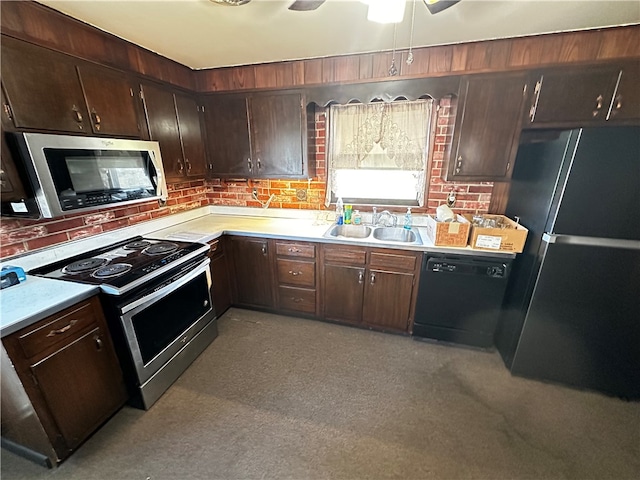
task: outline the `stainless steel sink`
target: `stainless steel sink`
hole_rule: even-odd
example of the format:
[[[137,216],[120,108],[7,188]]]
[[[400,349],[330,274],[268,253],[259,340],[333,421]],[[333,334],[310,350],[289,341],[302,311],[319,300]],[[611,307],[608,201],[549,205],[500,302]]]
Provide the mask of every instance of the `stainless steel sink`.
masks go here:
[[[329,229],[326,236],[337,237],[341,237],[361,239],[368,238],[372,231],[371,227],[363,225],[335,225]]]
[[[378,240],[385,241],[399,242],[406,243],[412,243],[416,242],[417,238],[416,233],[412,230],[407,229],[403,228],[391,227],[378,227],[373,232],[373,237]]]
[[[327,238],[340,238],[354,242],[366,242],[370,244],[378,243],[383,244],[396,243],[422,245],[422,240],[420,235],[416,229],[409,230],[397,227],[378,227],[362,225],[333,225],[322,235]]]

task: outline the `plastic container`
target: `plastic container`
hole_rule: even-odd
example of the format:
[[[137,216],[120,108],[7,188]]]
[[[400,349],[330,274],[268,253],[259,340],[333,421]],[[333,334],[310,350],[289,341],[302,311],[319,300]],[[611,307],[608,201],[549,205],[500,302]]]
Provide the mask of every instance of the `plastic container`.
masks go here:
[[[335,223],[341,226],[344,222],[344,213],[343,202],[341,198],[342,197],[339,197],[336,203],[336,214]]]
[[[362,222],[361,213],[360,215],[359,210],[355,210],[352,217],[352,223],[355,225],[360,225]]]
[[[352,205],[345,205],[344,210],[344,223],[347,224],[351,224],[352,216]]]
[[[404,221],[404,228],[410,230],[412,227],[412,217],[411,208],[408,208],[406,214],[405,212]]]

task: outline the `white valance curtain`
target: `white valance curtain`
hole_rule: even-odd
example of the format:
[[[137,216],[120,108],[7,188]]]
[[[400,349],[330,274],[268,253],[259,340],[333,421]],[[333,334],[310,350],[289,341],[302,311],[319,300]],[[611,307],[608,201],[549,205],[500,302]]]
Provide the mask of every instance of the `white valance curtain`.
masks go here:
[[[326,202],[328,206],[336,186],[336,170],[343,169],[404,170],[414,172],[416,177],[416,195],[419,205],[423,205],[426,176],[427,148],[431,115],[432,100],[417,100],[386,103],[331,105],[329,112],[330,132],[328,142],[328,160],[329,164]]]

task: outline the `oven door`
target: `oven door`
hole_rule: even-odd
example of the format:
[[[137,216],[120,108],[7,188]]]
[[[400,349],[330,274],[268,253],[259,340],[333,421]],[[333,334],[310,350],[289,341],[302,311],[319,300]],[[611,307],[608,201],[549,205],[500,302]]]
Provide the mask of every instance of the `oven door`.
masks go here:
[[[211,278],[209,268],[210,259],[206,258],[187,268],[180,269],[165,281],[153,284],[148,293],[120,306],[120,317],[140,385],[143,384],[173,358],[178,353],[205,327],[215,318],[210,295]]]

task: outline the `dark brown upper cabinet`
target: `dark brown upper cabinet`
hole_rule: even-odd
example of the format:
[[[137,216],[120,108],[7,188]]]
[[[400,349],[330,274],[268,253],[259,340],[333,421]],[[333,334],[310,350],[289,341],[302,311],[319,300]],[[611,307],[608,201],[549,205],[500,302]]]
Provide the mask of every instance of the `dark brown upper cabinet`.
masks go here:
[[[534,74],[531,86],[533,90],[524,122],[523,128],[577,127],[601,125],[610,122],[622,122],[640,119],[640,89],[639,80],[640,68],[637,63],[625,65],[612,65],[593,67],[588,66],[547,70]]]
[[[76,69],[76,63],[69,57],[23,42],[3,36],[1,48],[2,53],[1,58],[2,80],[6,93],[8,102],[4,106],[4,114],[12,120],[14,126],[19,129],[28,129],[83,133],[90,129],[87,110],[81,84]]]
[[[149,138],[159,142],[165,174],[168,182],[176,182],[191,178],[203,178],[206,171],[206,163],[201,125],[197,102],[190,96],[151,84],[145,84],[141,86],[144,106],[149,132]]]
[[[284,93],[257,93],[250,95],[211,95],[205,101],[205,119],[210,167],[211,176],[253,178],[271,178],[304,177],[309,174],[306,158],[306,114],[301,93]]]
[[[139,117],[138,104],[136,100],[135,84],[124,74],[111,69],[90,64],[78,65],[78,73],[82,85],[89,117],[88,122],[93,133],[97,135],[107,135],[117,137],[129,137],[140,138],[141,132]]]
[[[446,173],[446,181],[506,181],[511,175],[513,161],[517,149],[524,103],[526,79],[524,74],[513,74],[470,76],[462,79],[457,101],[455,127]]]
[[[76,134],[90,134],[120,137],[140,138],[139,112],[134,95],[133,83],[127,75],[107,67],[103,67],[24,42],[2,36],[2,79],[7,95],[7,101],[3,103],[5,117],[10,119],[15,129],[22,129],[66,132]]]

